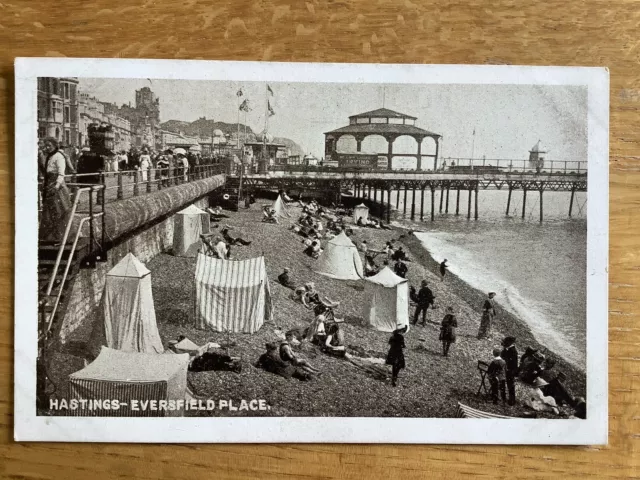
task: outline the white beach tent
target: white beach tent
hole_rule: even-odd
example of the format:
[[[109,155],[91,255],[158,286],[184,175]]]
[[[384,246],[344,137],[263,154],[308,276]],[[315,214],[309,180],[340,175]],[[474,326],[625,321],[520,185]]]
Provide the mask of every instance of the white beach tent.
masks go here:
[[[199,253],[197,260],[195,275],[195,324],[197,328],[203,329],[207,327],[220,332],[234,332],[253,333],[260,329],[265,321],[270,321],[272,316],[272,302],[264,257],[236,261],[215,258]]]
[[[127,352],[162,353],[164,350],[157,326],[154,305],[150,272],[132,253],[128,253],[122,260],[107,273],[103,296],[105,342],[108,347]]]
[[[357,223],[358,219],[362,217],[363,221],[369,220],[368,219],[369,213],[369,209],[366,205],[362,204],[360,204],[354,208],[354,215],[353,220],[354,218],[354,223]]]
[[[358,280],[363,278],[363,268],[361,258],[355,245],[343,231],[328,242],[324,251],[318,259],[315,272],[333,278],[343,280]]]
[[[201,245],[200,235],[209,233],[210,229],[210,219],[209,214],[194,205],[190,206],[178,212],[174,218],[173,251],[175,256],[191,257],[195,257]]]
[[[99,409],[86,408],[74,410],[73,414],[79,416],[156,417],[161,416],[182,416],[184,409],[178,409],[175,401],[184,400],[187,392],[187,372],[190,354],[156,354],[123,352],[102,346],[100,353],[96,359],[83,369],[74,373],[69,376],[69,391],[72,399],[84,399],[101,403],[103,408]],[[171,402],[177,408],[166,411],[158,408],[160,403],[156,403],[156,408],[150,403],[155,400]],[[105,406],[104,400],[110,400],[109,405],[113,406],[113,400],[118,400],[120,405],[117,410]],[[138,410],[133,408],[134,399],[138,404]]]
[[[392,332],[409,324],[409,286],[407,280],[398,276],[385,266],[377,275],[366,278],[365,289],[364,319],[377,330],[385,332]]]
[[[282,217],[290,217],[290,213],[289,213],[285,203],[280,194],[273,206],[273,208],[276,212],[276,216],[281,218]]]

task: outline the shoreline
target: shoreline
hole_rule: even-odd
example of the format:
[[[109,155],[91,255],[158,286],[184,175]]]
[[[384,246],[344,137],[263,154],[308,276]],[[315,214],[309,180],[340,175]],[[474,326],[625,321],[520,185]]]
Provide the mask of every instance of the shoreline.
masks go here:
[[[546,357],[552,356],[556,362],[554,367],[549,372],[549,379],[544,375],[545,380],[549,381],[560,371],[567,375],[566,385],[574,396],[581,396],[586,398],[586,373],[569,362],[560,354],[548,348],[535,338],[530,328],[524,320],[507,310],[498,301],[498,312],[493,321],[492,332],[499,332],[504,336],[513,336],[517,338],[516,346],[520,357],[527,346],[546,351]],[[478,321],[481,317],[482,313],[480,308],[486,298],[486,293],[475,288],[453,273],[447,272],[445,283],[453,292],[456,296],[464,301],[477,313]],[[431,272],[438,272],[439,264],[428,250],[414,234],[406,236],[400,241],[408,252],[410,252],[409,258],[418,260],[422,266]],[[391,227],[408,233],[411,229],[394,225]]]

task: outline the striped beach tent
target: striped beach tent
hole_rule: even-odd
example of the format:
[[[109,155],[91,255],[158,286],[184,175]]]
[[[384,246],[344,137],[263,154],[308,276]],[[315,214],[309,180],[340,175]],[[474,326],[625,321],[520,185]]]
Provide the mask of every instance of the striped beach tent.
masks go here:
[[[260,329],[265,321],[270,321],[272,316],[272,302],[264,257],[236,261],[215,258],[202,254],[198,254],[195,275],[195,324],[197,328],[203,329],[207,327],[220,332],[234,332],[253,333]]]
[[[456,413],[456,418],[463,418],[486,419],[510,419],[515,417],[510,417],[491,413],[478,410],[458,402]]]
[[[184,402],[187,389],[187,372],[189,361],[189,354],[159,354],[124,352],[103,346],[99,355],[91,364],[69,376],[69,392],[72,399],[86,399],[92,405],[72,411],[74,415],[81,416],[149,417],[182,416],[185,408],[179,408],[178,400]],[[159,401],[167,401],[167,410],[159,407]],[[113,400],[119,400],[119,409],[113,409]],[[138,401],[138,409],[134,407],[133,400]],[[150,402],[155,401],[155,407]]]
[[[363,305],[363,310],[364,317],[368,323],[379,331],[390,332],[409,325],[409,294],[408,281],[394,274],[389,267],[385,267],[377,274],[365,279],[365,301]]]

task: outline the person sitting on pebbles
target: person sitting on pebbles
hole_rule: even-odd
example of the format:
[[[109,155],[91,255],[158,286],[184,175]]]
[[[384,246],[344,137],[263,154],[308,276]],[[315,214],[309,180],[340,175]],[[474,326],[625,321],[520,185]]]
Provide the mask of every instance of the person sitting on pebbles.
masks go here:
[[[344,357],[346,354],[346,350],[343,331],[340,325],[345,321],[341,319],[336,319],[327,329],[325,342],[323,348],[323,352],[336,357]]]
[[[283,271],[278,277],[278,282],[283,286],[290,289],[295,290],[295,284],[292,279],[290,273],[290,269],[289,267],[285,267]]]
[[[281,342],[279,350],[280,356],[283,361],[289,363],[295,367],[299,367],[306,372],[313,374],[321,374],[320,370],[314,367],[305,359],[296,355],[291,347],[291,343],[293,340],[293,332],[286,332],[285,341]]]

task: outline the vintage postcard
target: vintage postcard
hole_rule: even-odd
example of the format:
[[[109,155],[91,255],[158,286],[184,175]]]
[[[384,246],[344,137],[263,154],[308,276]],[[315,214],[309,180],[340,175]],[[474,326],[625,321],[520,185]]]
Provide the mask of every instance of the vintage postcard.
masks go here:
[[[16,60],[15,439],[25,441],[461,443],[604,444],[607,438],[608,75],[605,68],[332,64],[22,58]]]

